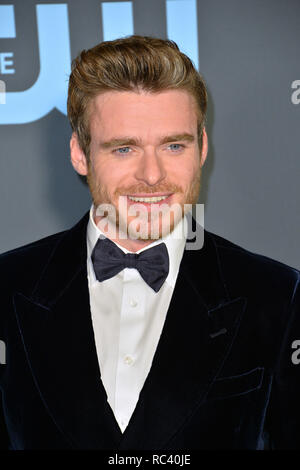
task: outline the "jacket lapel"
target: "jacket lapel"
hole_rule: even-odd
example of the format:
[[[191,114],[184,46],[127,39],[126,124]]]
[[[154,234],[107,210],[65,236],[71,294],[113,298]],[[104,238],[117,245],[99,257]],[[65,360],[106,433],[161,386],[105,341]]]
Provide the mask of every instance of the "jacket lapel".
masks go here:
[[[86,263],[86,235],[87,215],[74,228],[68,231],[55,250],[43,274],[29,299],[19,292],[14,297],[16,316],[27,356],[34,379],[43,401],[51,416],[72,447],[86,449],[107,449],[117,447],[122,435],[107,401],[107,397],[101,380],[90,313]]]
[[[204,402],[210,386],[218,375],[233,343],[246,302],[245,298],[229,299],[219,268],[218,254],[210,235],[206,231],[204,247],[198,251],[189,251],[185,250],[175,288],[165,323],[154,358],[151,369],[140,395],[139,401],[121,442],[121,449],[164,449],[196,409]]]

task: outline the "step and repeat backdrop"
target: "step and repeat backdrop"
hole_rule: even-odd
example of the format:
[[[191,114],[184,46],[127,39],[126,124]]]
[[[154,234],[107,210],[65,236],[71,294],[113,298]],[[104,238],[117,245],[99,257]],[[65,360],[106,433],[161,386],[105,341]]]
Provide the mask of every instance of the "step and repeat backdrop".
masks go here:
[[[69,153],[70,128],[66,115],[67,84],[72,60],[79,52],[100,42],[136,33],[173,39],[191,58],[205,79],[209,93],[209,105],[207,129],[209,140],[209,155],[203,171],[199,202],[205,203],[205,227],[248,249],[276,259],[300,269],[300,150],[300,4],[299,0],[155,0],[112,1],[87,0],[51,1],[16,0],[0,1],[0,253],[70,227],[89,209],[91,203],[88,188],[71,167]]]

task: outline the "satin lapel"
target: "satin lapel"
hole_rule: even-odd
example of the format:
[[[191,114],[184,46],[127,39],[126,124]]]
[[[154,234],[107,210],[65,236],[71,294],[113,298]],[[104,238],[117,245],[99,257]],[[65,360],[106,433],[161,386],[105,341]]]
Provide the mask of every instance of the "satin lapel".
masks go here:
[[[86,265],[86,232],[87,216],[77,226],[68,232],[55,250],[51,259],[31,298],[26,298],[22,293],[17,293],[14,298],[16,315],[28,360],[35,381],[45,405],[54,421],[73,447],[81,449],[110,449],[116,447],[122,435],[107,401],[107,397],[101,380],[90,312]]]
[[[163,449],[205,399],[210,385],[218,374],[229,352],[238,328],[246,303],[245,298],[229,299],[219,269],[219,262],[213,242],[207,234],[204,248],[199,251],[185,251],[166,320],[153,361],[152,367],[142,390],[139,401],[121,443],[121,449]]]

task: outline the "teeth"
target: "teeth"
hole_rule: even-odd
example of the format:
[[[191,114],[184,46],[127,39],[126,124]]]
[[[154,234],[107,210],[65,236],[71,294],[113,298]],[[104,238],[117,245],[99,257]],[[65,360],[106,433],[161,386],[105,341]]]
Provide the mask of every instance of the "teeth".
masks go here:
[[[146,198],[136,197],[128,196],[130,200],[137,202],[158,202],[167,198],[169,196],[153,197],[144,197]]]

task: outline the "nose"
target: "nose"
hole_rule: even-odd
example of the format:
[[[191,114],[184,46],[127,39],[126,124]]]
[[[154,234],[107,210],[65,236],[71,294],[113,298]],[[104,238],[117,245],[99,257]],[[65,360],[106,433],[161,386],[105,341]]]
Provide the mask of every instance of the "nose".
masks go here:
[[[155,149],[146,149],[142,155],[135,173],[136,180],[142,181],[150,186],[153,186],[161,182],[166,176],[166,171],[163,164],[162,159],[156,152]]]

